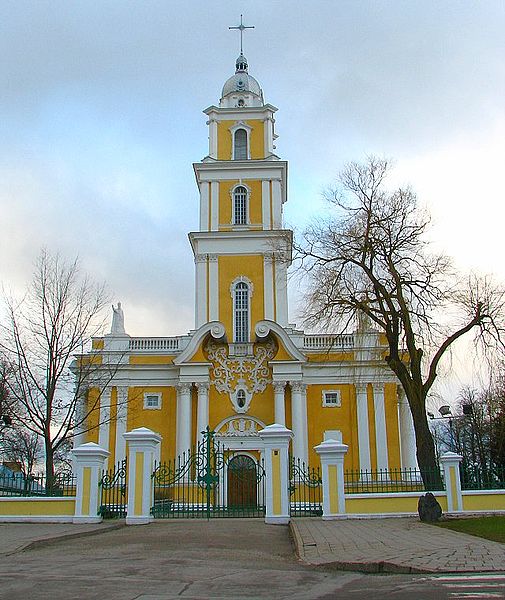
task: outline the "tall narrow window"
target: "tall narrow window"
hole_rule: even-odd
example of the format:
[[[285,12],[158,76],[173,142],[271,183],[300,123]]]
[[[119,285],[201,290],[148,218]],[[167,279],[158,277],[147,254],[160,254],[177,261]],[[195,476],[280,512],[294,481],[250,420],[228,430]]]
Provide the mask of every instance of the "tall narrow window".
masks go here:
[[[234,160],[245,160],[248,158],[247,145],[247,133],[245,129],[240,128],[235,131],[234,136]]]
[[[234,341],[238,343],[247,343],[249,340],[249,289],[247,284],[243,282],[239,282],[235,285],[234,296],[234,304],[235,330]]]
[[[233,204],[234,202],[233,211],[233,223],[237,225],[245,225],[247,222],[247,192],[246,188],[242,186],[238,186],[233,193]]]

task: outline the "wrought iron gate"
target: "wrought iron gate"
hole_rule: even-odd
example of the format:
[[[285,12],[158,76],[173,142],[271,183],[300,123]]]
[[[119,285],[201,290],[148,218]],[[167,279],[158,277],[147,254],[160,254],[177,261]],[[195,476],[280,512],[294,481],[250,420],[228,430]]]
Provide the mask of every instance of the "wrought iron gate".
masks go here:
[[[102,476],[99,483],[101,498],[99,513],[104,518],[122,518],[126,517],[127,507],[127,486],[126,482],[127,474],[127,460],[119,461],[112,469],[103,470]]]
[[[290,512],[291,516],[322,516],[322,480],[319,467],[315,468],[308,465],[304,462],[297,458],[290,456],[289,464],[290,498]]]
[[[196,450],[182,455],[172,461],[158,464],[152,475],[154,491],[154,504],[151,511],[155,518],[174,518],[201,517],[205,518],[226,517],[263,517],[265,510],[265,471],[261,462],[239,452],[227,449],[215,439],[215,433],[207,427]]]

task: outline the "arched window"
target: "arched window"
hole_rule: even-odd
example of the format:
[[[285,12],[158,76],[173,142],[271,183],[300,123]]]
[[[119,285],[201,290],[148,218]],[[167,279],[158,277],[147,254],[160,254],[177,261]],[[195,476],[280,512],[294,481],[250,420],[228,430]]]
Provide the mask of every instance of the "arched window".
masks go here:
[[[235,131],[234,136],[234,160],[245,160],[248,158],[247,139],[247,133],[245,129],[240,128]]]
[[[247,189],[243,186],[237,186],[233,192],[233,224],[238,225],[245,225],[247,222]]]
[[[235,285],[234,294],[234,342],[239,343],[247,343],[249,340],[249,287],[245,282],[241,281]]]

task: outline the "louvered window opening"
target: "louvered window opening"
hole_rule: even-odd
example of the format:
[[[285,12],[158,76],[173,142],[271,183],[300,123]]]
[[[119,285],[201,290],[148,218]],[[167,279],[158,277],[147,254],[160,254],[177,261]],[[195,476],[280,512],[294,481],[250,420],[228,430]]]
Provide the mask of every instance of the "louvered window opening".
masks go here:
[[[235,342],[240,343],[245,343],[249,341],[248,320],[249,322],[249,292],[247,284],[240,282],[235,286],[235,305],[234,309],[235,315]]]
[[[246,130],[242,129],[235,130],[234,139],[234,160],[245,160],[248,158],[247,147],[247,134]]]
[[[235,189],[233,196],[234,196],[234,224],[239,225],[245,225],[247,222],[247,212],[246,208],[247,196],[247,191],[245,187],[240,186]]]

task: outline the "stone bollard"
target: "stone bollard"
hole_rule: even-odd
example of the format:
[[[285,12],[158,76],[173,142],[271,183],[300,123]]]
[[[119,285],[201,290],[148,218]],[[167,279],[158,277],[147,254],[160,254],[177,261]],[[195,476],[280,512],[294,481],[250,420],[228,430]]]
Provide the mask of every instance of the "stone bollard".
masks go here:
[[[128,444],[128,498],[126,524],[131,525],[146,524],[152,521],[151,508],[153,504],[153,486],[151,478],[157,453],[157,449],[161,441],[161,436],[148,428],[140,427],[122,435]]]
[[[447,452],[440,457],[440,462],[443,464],[445,485],[447,497],[448,512],[458,512],[463,510],[459,465],[462,460],[462,456],[452,452]]]
[[[102,521],[102,517],[99,513],[101,492],[100,491],[99,484],[106,459],[109,455],[109,452],[93,442],[89,442],[78,447],[72,450],[77,480],[75,511],[73,519],[73,523],[98,523]]]
[[[294,434],[284,426],[279,424],[272,424],[259,431],[259,435],[264,443],[265,451],[266,493],[265,503],[266,507],[265,522],[271,524],[286,524],[290,522],[289,489],[289,475],[288,452],[289,443]]]
[[[333,519],[346,513],[345,501],[344,480],[344,457],[348,450],[348,446],[336,440],[330,439],[323,442],[314,448],[321,460],[322,472],[323,500],[323,511],[322,520],[328,520]]]

